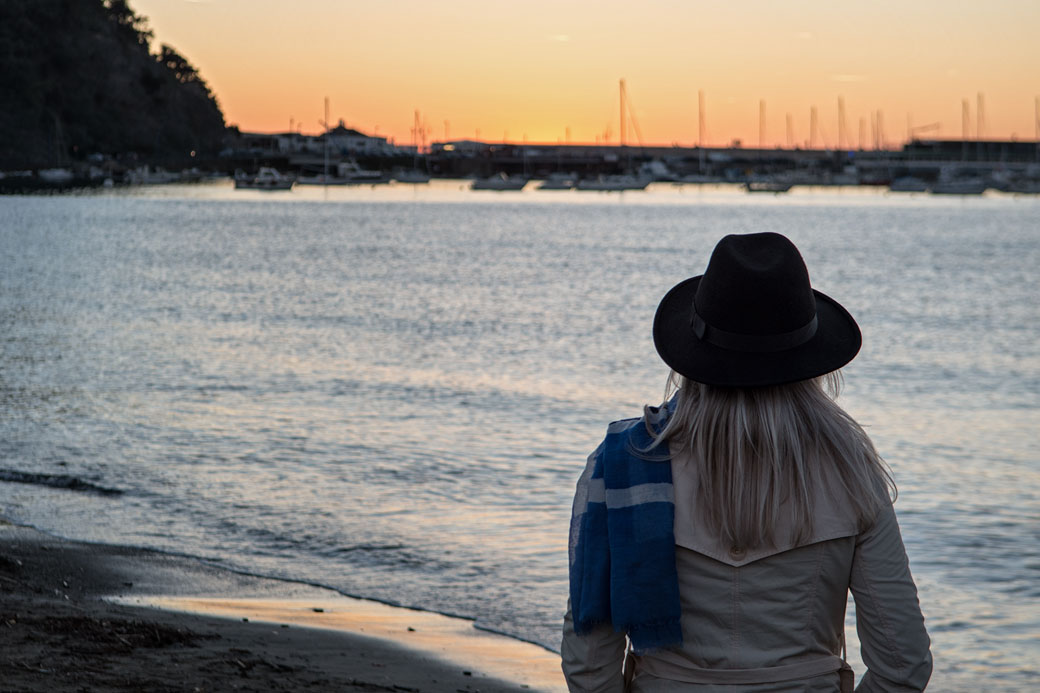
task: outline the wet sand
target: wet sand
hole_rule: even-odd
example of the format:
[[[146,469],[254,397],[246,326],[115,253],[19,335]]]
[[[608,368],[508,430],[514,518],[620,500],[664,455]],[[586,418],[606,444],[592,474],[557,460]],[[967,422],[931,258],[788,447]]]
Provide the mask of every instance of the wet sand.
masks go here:
[[[535,646],[481,632],[468,621],[347,598],[322,588],[238,574],[192,559],[125,547],[68,542],[0,520],[0,689],[6,693],[84,691],[394,691],[510,693],[565,690],[556,656]]]

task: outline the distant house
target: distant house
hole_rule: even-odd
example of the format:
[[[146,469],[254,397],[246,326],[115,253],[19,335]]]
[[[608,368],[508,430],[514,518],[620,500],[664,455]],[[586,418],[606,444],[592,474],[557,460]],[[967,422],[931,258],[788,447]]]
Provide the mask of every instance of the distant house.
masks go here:
[[[353,129],[346,127],[344,121],[340,120],[337,126],[328,132],[331,152],[344,156],[384,156],[400,154],[403,150],[389,143],[385,137],[370,136]],[[320,135],[317,139],[318,141],[319,152],[324,145]]]
[[[261,133],[241,132],[233,149],[237,153],[246,153],[254,155],[275,154],[288,154],[309,151],[312,145],[311,141],[315,137],[294,132],[276,133]]]
[[[287,156],[306,154],[319,155],[324,152],[325,142],[325,135],[306,135],[295,132],[273,133],[259,133],[241,132],[234,149],[235,153],[247,153],[251,155],[275,154]],[[330,152],[333,156],[344,157],[367,156],[377,157],[414,153],[414,147],[398,147],[388,142],[386,137],[371,136],[347,127],[342,119],[337,126],[328,132]]]

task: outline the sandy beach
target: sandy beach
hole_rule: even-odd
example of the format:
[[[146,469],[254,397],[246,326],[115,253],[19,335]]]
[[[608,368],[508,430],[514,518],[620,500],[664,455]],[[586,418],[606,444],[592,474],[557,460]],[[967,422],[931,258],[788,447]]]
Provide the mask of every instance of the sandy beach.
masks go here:
[[[0,520],[0,689],[3,693],[82,691],[335,691],[512,692],[562,689],[555,655],[533,646],[479,631],[466,621],[347,598],[317,587],[238,574],[189,558],[124,547],[70,542]],[[162,610],[145,604],[163,604]]]

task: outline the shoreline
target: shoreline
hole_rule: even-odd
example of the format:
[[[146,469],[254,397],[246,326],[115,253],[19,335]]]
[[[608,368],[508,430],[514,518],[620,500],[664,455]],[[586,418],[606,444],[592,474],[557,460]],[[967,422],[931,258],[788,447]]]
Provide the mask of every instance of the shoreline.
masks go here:
[[[565,690],[558,655],[532,644],[477,629],[471,621],[344,596],[322,587],[236,573],[192,558],[127,547],[70,541],[0,519],[0,667],[4,672],[5,692],[114,691],[333,690],[342,691],[517,692]]]

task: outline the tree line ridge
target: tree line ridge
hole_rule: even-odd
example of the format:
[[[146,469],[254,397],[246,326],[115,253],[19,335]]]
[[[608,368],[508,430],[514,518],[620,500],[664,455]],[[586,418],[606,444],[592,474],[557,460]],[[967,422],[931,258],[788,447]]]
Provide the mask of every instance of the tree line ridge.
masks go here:
[[[217,154],[226,135],[225,119],[214,95],[194,66],[171,46],[163,44],[153,54],[151,44],[153,36],[144,17],[137,15],[124,0],[0,0],[0,155],[0,169],[30,168],[67,165],[94,155],[174,166]]]

